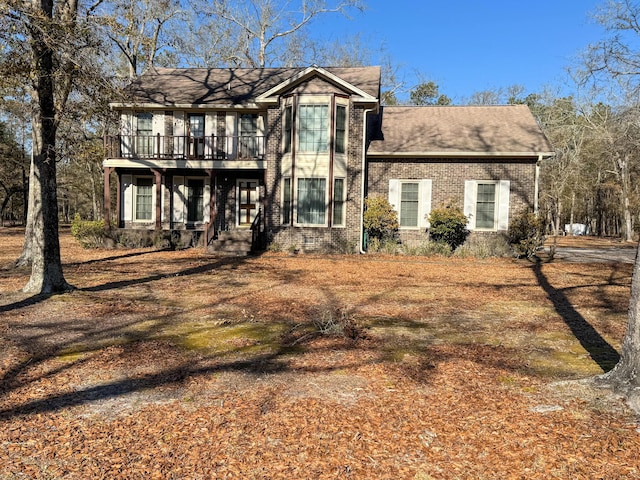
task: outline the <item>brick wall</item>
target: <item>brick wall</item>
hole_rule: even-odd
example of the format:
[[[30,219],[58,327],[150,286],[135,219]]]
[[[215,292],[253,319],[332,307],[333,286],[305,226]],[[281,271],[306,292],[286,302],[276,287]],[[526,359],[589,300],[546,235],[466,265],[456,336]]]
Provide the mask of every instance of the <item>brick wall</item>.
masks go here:
[[[452,202],[462,208],[464,204],[464,192],[465,180],[510,180],[509,218],[519,213],[525,208],[534,208],[536,159],[493,159],[480,161],[473,159],[369,159],[367,176],[368,182],[367,196],[377,195],[388,196],[390,179],[432,179],[432,194],[431,203],[433,208]],[[419,230],[401,230],[401,240],[411,242],[423,240],[427,233]]]
[[[296,247],[303,251],[357,251],[360,243],[360,237],[362,166],[363,124],[364,107],[350,104],[349,109],[346,192],[345,213],[345,226],[328,228],[281,225],[282,178],[281,174],[282,158],[281,148],[282,136],[282,112],[279,107],[270,108],[267,117],[268,132],[267,149],[268,164],[266,178],[265,219],[268,242],[284,249]]]

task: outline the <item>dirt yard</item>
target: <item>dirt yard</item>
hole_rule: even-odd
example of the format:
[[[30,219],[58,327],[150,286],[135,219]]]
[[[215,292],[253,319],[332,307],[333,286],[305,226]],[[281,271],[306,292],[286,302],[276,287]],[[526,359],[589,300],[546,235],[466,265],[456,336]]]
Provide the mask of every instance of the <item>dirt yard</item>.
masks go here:
[[[10,268],[21,249],[23,231],[0,228],[0,479],[156,478],[161,479],[640,479],[640,420],[607,390],[594,387],[590,379],[613,367],[624,334],[632,264],[559,261],[539,264],[507,259],[482,260],[430,257],[266,255],[244,258],[223,258],[197,251],[81,250],[67,232],[61,238],[65,278],[77,288],[73,293],[35,298],[19,292],[30,272]]]

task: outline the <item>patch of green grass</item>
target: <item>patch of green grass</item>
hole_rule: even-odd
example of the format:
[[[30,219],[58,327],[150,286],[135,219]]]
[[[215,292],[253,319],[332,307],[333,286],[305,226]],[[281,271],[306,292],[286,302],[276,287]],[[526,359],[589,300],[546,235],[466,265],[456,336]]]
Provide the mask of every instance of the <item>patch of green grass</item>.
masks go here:
[[[278,350],[281,346],[281,338],[290,326],[283,323],[266,323],[254,322],[229,325],[204,322],[194,322],[190,323],[183,323],[164,330],[161,336],[188,350],[206,351],[210,353],[223,354],[243,353],[250,354],[268,353]]]

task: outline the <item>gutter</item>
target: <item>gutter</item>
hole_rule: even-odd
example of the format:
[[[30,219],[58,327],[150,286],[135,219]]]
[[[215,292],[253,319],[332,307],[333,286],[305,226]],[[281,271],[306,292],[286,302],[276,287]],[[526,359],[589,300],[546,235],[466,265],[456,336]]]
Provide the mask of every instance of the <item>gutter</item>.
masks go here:
[[[363,142],[362,147],[361,188],[360,225],[360,254],[365,254],[364,245],[364,201],[365,199],[364,192],[366,180],[365,176],[366,174],[366,161],[367,155],[366,151],[367,143],[367,118],[368,114],[377,110],[377,106],[376,108],[363,109]]]

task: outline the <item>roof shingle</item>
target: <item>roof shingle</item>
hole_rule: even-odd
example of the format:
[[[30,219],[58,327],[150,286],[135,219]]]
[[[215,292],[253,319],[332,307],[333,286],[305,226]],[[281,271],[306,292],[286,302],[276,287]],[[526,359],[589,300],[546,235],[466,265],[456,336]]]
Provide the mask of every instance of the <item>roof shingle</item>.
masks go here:
[[[503,154],[550,154],[554,150],[526,105],[506,105],[504,106],[459,106],[381,107],[378,122],[380,128],[367,153],[377,155],[419,154],[426,155]]]
[[[262,69],[246,68],[215,68],[209,69],[191,68],[181,69],[158,68],[139,77],[127,89],[131,102],[164,105],[244,105],[252,103],[257,97],[305,70],[304,68],[266,68]],[[329,67],[323,69],[338,77],[377,99],[380,85],[380,67]]]

